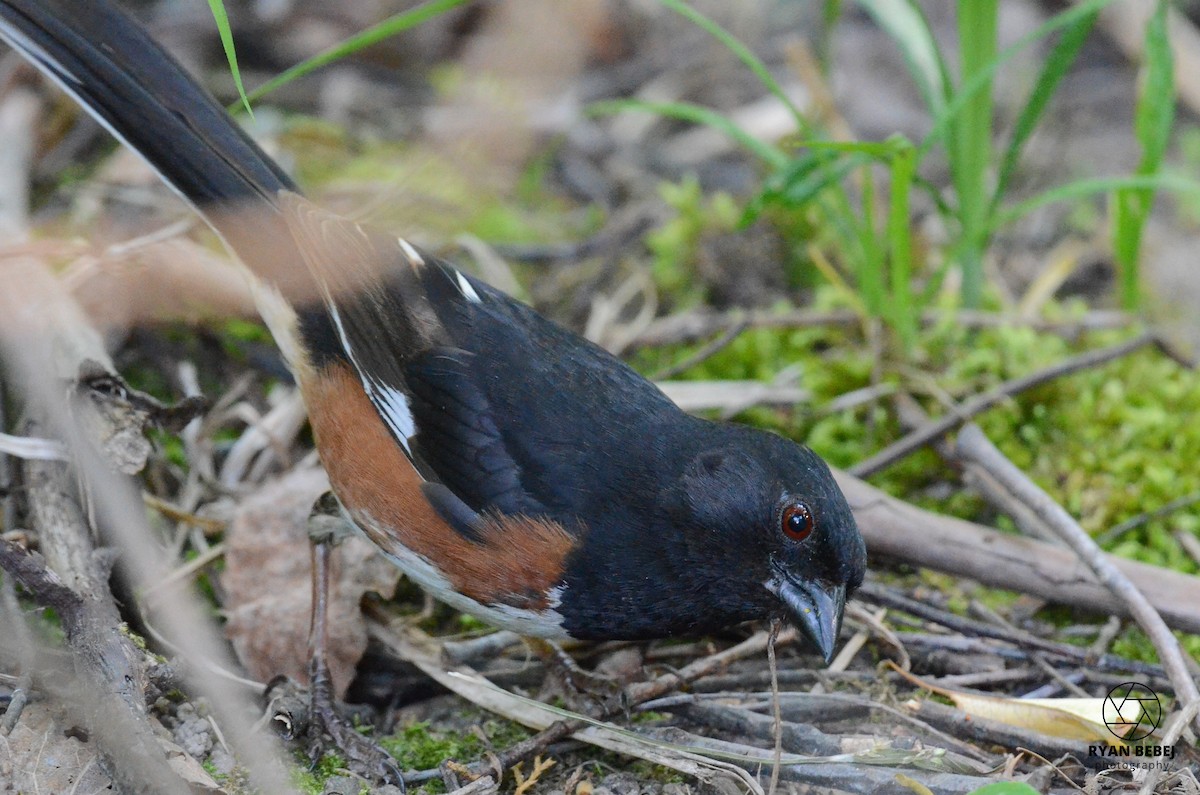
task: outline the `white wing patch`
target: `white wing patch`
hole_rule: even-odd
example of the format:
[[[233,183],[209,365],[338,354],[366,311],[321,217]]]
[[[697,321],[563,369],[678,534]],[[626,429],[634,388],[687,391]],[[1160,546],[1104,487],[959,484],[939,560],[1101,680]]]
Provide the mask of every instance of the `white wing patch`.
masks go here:
[[[481,298],[465,276],[461,272],[454,271],[459,289],[469,302],[478,304],[481,303]]]
[[[403,238],[398,238],[398,243],[404,253],[410,260],[414,266],[421,266],[425,265],[424,260],[411,244],[410,244]]]
[[[364,383],[368,396],[376,406],[385,422],[401,442],[407,452],[411,455],[409,439],[415,435],[416,429],[408,398],[403,392],[391,386],[380,383],[374,379],[368,379]]]
[[[330,301],[328,308],[339,338],[358,374],[360,380],[368,397],[386,424],[405,450],[411,461],[412,455],[410,440],[416,431],[415,422],[407,395],[401,391],[374,378],[363,370],[345,332],[337,306]]]

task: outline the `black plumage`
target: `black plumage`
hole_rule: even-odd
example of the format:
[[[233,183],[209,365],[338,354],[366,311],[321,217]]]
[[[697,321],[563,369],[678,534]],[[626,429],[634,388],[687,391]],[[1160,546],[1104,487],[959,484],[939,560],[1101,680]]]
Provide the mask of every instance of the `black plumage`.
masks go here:
[[[361,434],[363,442],[378,443],[382,422],[419,477],[395,471],[396,500],[378,482],[365,489],[350,476],[333,487],[380,503],[348,506],[357,518],[396,517],[396,526],[364,528],[391,543],[393,558],[442,597],[492,620],[536,633],[584,638],[635,638],[701,632],[783,611],[801,626],[826,658],[831,658],[846,596],[862,582],[866,549],[845,500],[825,463],[807,448],[768,433],[689,417],[625,364],[506,295],[399,241],[320,210],[300,196],[292,181],[167,54],[108,0],[0,0],[0,35],[63,86],[205,216],[251,269],[298,305],[295,312],[264,299],[270,323],[314,409],[339,391],[352,371],[377,416],[357,425],[342,417],[328,427]],[[507,532],[513,548],[542,538],[555,552],[535,550],[517,562],[488,565]],[[407,526],[414,498],[425,500],[422,526]],[[466,571],[512,593],[489,591],[459,575]],[[355,438],[324,446],[355,456]],[[349,465],[331,470],[391,474]],[[531,594],[531,582],[552,584]]]

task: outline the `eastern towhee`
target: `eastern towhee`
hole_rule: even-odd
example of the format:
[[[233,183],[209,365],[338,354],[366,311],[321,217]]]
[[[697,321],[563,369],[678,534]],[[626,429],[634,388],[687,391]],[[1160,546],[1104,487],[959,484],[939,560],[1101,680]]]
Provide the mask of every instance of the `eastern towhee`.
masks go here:
[[[0,0],[0,36],[57,82],[197,209],[259,279],[259,305],[303,392],[322,461],[344,512],[405,573],[441,601],[497,626],[544,638],[635,639],[702,633],[783,611],[800,627],[827,661],[832,658],[847,596],[863,581],[866,549],[844,497],[821,458],[805,447],[758,429],[697,419],[682,412],[651,383],[602,349],[555,325],[521,303],[400,240],[324,211],[302,197],[293,181],[145,31],[106,0]]]

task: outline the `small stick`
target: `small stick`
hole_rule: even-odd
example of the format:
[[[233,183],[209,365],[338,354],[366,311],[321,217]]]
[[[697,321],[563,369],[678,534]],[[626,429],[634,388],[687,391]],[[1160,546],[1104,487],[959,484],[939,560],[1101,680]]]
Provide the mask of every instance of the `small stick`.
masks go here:
[[[1185,530],[1178,530],[1173,533],[1175,538],[1183,550],[1189,554],[1199,565],[1200,563],[1200,540],[1196,536]]]
[[[1095,542],[1064,509],[1006,458],[974,424],[968,424],[959,433],[956,446],[961,456],[980,465],[988,471],[1007,489],[1028,506],[1059,535],[1110,591],[1127,606],[1130,613],[1146,633],[1155,648],[1179,699],[1185,703],[1200,699],[1200,694],[1190,673],[1179,643],[1159,614],[1141,592],[1105,555]]]
[[[1106,654],[1122,628],[1123,622],[1119,616],[1110,616],[1088,648],[1088,655],[1093,658],[1099,658]]]
[[[652,347],[688,343],[740,326],[748,328],[797,328],[831,326],[855,326],[861,321],[857,314],[851,311],[815,312],[807,310],[795,310],[787,312],[739,310],[727,313],[689,313],[673,315],[653,321],[631,344],[631,348]]]
[[[772,770],[768,790],[768,795],[775,795],[779,781],[782,758],[782,744],[783,740],[782,719],[775,649],[775,643],[783,624],[779,618],[772,618],[767,644],[768,666],[771,678],[772,707],[773,717],[773,735],[774,741]]]
[[[1102,668],[1134,671],[1121,665],[1136,663],[1105,654],[1093,655],[1090,649],[1045,639],[1011,626],[997,626],[958,615],[896,593],[875,583],[868,582],[859,589],[857,596],[869,602],[901,611],[932,622],[964,635],[982,637],[1006,642],[1032,650],[1044,652],[1079,662],[1087,662],[1090,657],[1095,657],[1094,663]]]
[[[933,441],[931,445],[943,460],[962,469],[963,482],[977,490],[989,503],[1009,515],[1024,534],[1045,541],[1059,542],[1057,537],[1026,507],[1001,488],[989,474],[978,466],[963,462],[956,458],[953,447],[944,437]],[[898,393],[893,400],[899,422],[908,431],[923,430],[931,421],[919,403],[909,393]]]
[[[1166,747],[1174,746],[1181,738],[1185,727],[1191,722],[1197,719],[1197,715],[1200,714],[1200,700],[1192,700],[1184,705],[1172,718],[1170,724],[1162,738],[1162,745]],[[1139,791],[1139,795],[1153,795],[1162,771],[1155,766],[1148,773],[1142,787]]]
[[[1019,746],[1038,748],[1053,756],[1080,753],[1078,741],[1060,738],[979,716],[969,716],[961,710],[926,699],[910,701],[902,705],[911,715],[963,741],[971,741],[1003,746],[1010,749]]]
[[[726,348],[736,340],[738,336],[750,326],[744,320],[729,327],[719,336],[712,341],[681,361],[662,369],[651,376],[651,380],[657,381],[675,378],[707,360]]]
[[[1200,502],[1200,491],[1174,499],[1154,510],[1142,513],[1116,525],[1097,537],[1097,542],[1103,546],[1107,546],[1127,533],[1151,521],[1163,518],[1175,512]]]
[[[1159,344],[1155,334],[1145,333],[1123,343],[1079,355],[1032,374],[1008,381],[963,403],[954,411],[907,435],[878,453],[851,468],[850,473],[862,479],[879,472],[988,409],[1016,395],[1053,380],[1112,361],[1152,344]]]

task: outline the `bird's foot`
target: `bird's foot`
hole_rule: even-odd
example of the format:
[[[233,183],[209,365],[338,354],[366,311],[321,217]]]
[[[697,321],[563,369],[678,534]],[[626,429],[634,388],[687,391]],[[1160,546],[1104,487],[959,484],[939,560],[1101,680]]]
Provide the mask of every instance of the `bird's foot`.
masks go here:
[[[595,716],[610,715],[624,710],[626,706],[622,682],[609,675],[585,669],[560,647],[550,642],[542,642],[534,646],[537,652],[547,663],[547,676],[540,695],[544,698],[560,696],[568,709]]]
[[[322,660],[314,659],[310,666],[310,759],[314,750],[321,750],[326,734],[347,761],[352,772],[373,781],[392,785],[404,790],[405,786],[401,771],[392,756],[369,737],[360,733],[353,724],[338,711],[328,668]]]
[[[398,765],[388,752],[358,730],[337,708],[327,668],[315,660],[311,666],[311,684],[306,695],[301,685],[281,676],[268,685],[267,694],[271,718],[285,739],[301,742],[312,764],[316,765],[331,746],[344,758],[351,773],[372,782],[396,787],[403,792],[405,785]]]

